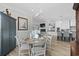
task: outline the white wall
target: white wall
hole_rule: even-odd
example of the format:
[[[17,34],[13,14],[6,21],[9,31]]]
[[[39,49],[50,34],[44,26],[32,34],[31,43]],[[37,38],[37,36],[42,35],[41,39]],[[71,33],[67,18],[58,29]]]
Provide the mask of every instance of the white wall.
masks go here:
[[[75,21],[75,12],[72,7],[73,7],[73,3],[53,3],[41,4],[43,3],[35,4],[31,3],[33,4],[29,3],[30,4],[25,3],[27,4],[21,3],[23,4],[16,4],[18,3],[13,4],[9,3],[11,4],[3,3],[5,4],[0,4],[0,10],[3,11],[7,8],[10,9],[11,12],[13,17],[17,19],[18,15],[19,16],[23,17],[28,18],[28,27],[29,29],[25,31],[18,31],[16,27],[17,35],[19,36],[19,38],[30,36],[27,34],[32,30],[32,26],[35,26],[32,24],[36,24],[34,23],[39,24],[41,22],[45,22],[50,23],[54,21],[56,22],[56,27],[59,26],[62,28],[68,28],[68,27],[67,23],[68,25],[67,20],[70,19],[71,21],[71,25],[75,25],[76,24]],[[41,17],[36,17],[39,15]],[[17,26],[17,20],[16,22],[16,26]],[[59,21],[64,21],[62,23]],[[34,18],[35,17],[37,18]],[[40,19],[41,18],[43,19]],[[63,25],[65,26],[62,26]]]
[[[20,38],[18,39],[27,38],[29,35],[30,30],[31,31],[32,22],[32,18],[33,17],[29,16],[29,12],[27,15],[27,11],[25,15],[23,12],[24,11],[19,11],[18,9],[14,10],[16,9],[12,7],[6,5],[6,6],[3,4],[0,5],[0,10],[3,11],[7,8],[10,9],[11,13],[12,11],[12,15],[10,15],[16,19],[16,35]],[[18,30],[18,19],[17,18],[18,16],[23,17],[28,19],[28,30]],[[1,5],[2,5],[2,6],[1,7]],[[4,6],[3,7],[3,5],[4,5]],[[4,13],[5,13],[5,12],[4,11]]]
[[[47,23],[51,23],[52,21],[52,24],[54,20],[56,24],[56,27],[60,27],[62,29],[69,29],[69,19],[70,21],[70,25],[72,26],[76,26],[75,15],[75,11],[73,9],[73,3],[65,3],[67,4],[62,3],[60,4],[39,4],[38,8],[42,10],[43,11],[39,14],[41,15],[43,19],[41,20],[37,19],[36,21],[34,18],[33,22],[34,20],[34,23],[39,23],[41,21],[46,21]],[[37,11],[40,12],[40,10]],[[40,7],[39,8],[39,6],[40,6]]]

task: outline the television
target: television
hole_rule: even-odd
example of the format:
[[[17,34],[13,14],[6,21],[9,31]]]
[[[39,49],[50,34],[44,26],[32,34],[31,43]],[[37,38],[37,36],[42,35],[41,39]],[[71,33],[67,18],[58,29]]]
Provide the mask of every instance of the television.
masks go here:
[[[40,27],[45,27],[45,23],[41,23],[43,24],[40,24]]]

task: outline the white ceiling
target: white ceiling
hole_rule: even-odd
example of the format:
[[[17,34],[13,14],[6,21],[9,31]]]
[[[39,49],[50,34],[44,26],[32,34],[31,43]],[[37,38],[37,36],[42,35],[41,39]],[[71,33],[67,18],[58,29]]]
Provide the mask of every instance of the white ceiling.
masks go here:
[[[16,15],[16,17],[20,16],[31,17],[35,17],[39,15],[42,15],[39,17],[44,18],[46,19],[44,20],[48,19],[47,20],[49,19],[51,22],[51,18],[53,20],[62,20],[60,19],[67,20],[68,19],[73,20],[74,23],[74,21],[75,17],[74,19],[75,14],[73,8],[73,3],[1,3],[0,6],[0,10],[2,11],[6,9],[6,8],[10,9],[11,13]],[[38,18],[38,20],[39,20],[39,19]]]
[[[71,3],[34,3],[36,4],[32,3],[7,3],[9,4],[5,3],[4,4],[0,4],[0,7],[7,8],[18,11],[19,13],[23,13],[23,11],[25,15],[28,11],[29,12],[35,11],[32,13],[37,13],[41,10],[43,14],[48,15],[53,17],[53,16],[57,17],[55,16],[64,16],[62,15],[66,16],[64,15],[68,16],[66,15],[70,16],[68,15],[72,14],[73,10],[73,8],[72,10],[73,4]]]

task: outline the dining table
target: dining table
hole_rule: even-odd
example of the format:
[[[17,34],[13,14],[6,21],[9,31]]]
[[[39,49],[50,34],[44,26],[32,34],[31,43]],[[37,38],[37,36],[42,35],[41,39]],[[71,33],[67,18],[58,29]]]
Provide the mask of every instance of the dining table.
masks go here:
[[[45,38],[43,37],[39,37],[41,38],[35,39],[28,38],[24,39],[25,43],[29,44],[30,52],[30,56],[31,54],[31,48],[32,48],[34,43],[41,43],[40,39],[41,40],[45,40]]]

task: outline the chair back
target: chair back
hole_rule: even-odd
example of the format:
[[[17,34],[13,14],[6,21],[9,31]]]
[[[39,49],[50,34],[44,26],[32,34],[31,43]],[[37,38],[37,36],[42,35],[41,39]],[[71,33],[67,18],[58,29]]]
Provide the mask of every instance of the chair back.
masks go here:
[[[44,47],[45,45],[45,41],[43,39],[42,41],[40,40],[36,41],[35,40],[35,44],[34,42],[33,47]]]
[[[32,54],[30,55],[36,56],[45,55],[46,53],[45,54],[46,50],[46,41],[44,40],[38,39],[40,40],[35,41],[35,43],[33,43],[33,46],[31,52],[32,50]]]
[[[61,33],[61,32],[57,32],[57,36],[61,36],[60,37],[62,36]]]
[[[20,48],[21,44],[21,42],[18,36],[15,36],[16,40],[16,43],[19,48]]]
[[[21,39],[17,36],[15,36],[16,40],[18,46],[22,44],[22,42],[23,42],[25,41]]]
[[[67,31],[64,32],[64,37],[69,37],[69,32]]]
[[[76,31],[72,32],[72,37],[75,38],[76,38],[76,32],[74,32]]]

